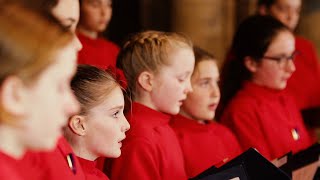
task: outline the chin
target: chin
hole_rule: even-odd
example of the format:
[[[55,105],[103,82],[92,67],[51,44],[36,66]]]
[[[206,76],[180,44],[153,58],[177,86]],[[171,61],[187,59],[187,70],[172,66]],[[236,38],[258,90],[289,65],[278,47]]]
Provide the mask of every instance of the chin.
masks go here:
[[[173,115],[177,115],[178,114],[180,110],[180,106],[174,106],[176,107],[171,107],[164,109],[160,110],[162,109],[158,110],[160,111],[167,114]]]
[[[121,150],[116,150],[118,151],[114,152],[111,154],[105,157],[116,158],[120,157],[121,153]]]
[[[98,32],[102,32],[106,30],[106,25],[100,25],[100,26],[96,28],[97,33]]]
[[[287,84],[287,82],[280,82],[276,84],[269,84],[269,86],[265,86],[271,89],[280,90],[282,90],[286,88]]]
[[[166,113],[173,115],[177,115],[179,113],[180,109],[181,108],[175,108],[170,111]]]
[[[215,116],[209,115],[204,118],[203,119],[207,121],[211,121],[215,118],[213,117]]]
[[[203,118],[201,119],[206,120],[213,120],[213,119],[215,115],[215,113],[211,111],[206,111],[208,112],[203,112],[202,114]]]
[[[282,90],[286,88],[287,84],[288,83],[284,83],[282,84],[277,88],[280,90]]]
[[[290,30],[294,31],[296,29],[297,25],[297,23],[293,23],[288,26]]]
[[[215,116],[215,114],[211,115],[209,120],[214,120]]]

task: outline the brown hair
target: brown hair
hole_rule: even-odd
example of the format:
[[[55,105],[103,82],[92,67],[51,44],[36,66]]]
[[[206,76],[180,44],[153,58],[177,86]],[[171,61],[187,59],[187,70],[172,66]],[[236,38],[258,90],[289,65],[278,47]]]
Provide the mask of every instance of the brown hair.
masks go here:
[[[27,82],[32,81],[53,62],[55,53],[72,41],[74,37],[69,31],[58,24],[55,20],[45,16],[41,16],[16,4],[17,5],[10,5],[0,8],[0,65],[1,69],[0,74],[0,84],[7,77],[11,75],[15,75]]]
[[[121,50],[118,57],[117,62],[118,66],[122,69],[126,78],[128,82],[128,91],[132,93],[133,99],[137,94],[136,85],[136,81],[139,75],[144,71],[149,71],[155,73],[157,73],[163,65],[169,65],[168,58],[169,53],[175,48],[188,48],[192,49],[192,43],[190,39],[185,36],[181,34],[169,32],[151,31],[145,31],[134,35],[126,42],[124,46]]]
[[[213,55],[201,48],[197,46],[194,46],[193,51],[194,51],[195,59],[195,63],[194,67],[195,71],[197,67],[200,62],[208,60],[216,62],[216,60],[214,56],[215,55]],[[193,74],[195,72],[194,70]]]
[[[71,88],[80,104],[81,109],[79,113],[83,115],[87,114],[90,109],[94,107],[103,102],[103,101],[110,93],[115,87],[121,87],[115,78],[115,74],[108,70],[105,71],[96,67],[88,65],[78,65],[77,71],[71,82]]]

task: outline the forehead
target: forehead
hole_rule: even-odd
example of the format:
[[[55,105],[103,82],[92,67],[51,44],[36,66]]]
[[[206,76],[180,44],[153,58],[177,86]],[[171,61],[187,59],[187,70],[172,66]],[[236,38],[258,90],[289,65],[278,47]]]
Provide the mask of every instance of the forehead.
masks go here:
[[[102,111],[107,110],[108,110],[119,107],[123,107],[124,105],[124,99],[123,94],[121,88],[117,85],[116,85],[107,96],[105,96],[101,103],[92,108],[93,113],[94,112],[102,110]]]
[[[123,105],[124,102],[124,98],[123,93],[119,85],[115,85],[115,86],[112,90],[109,95],[109,101],[107,102],[106,103],[111,106],[116,106]]]
[[[194,60],[194,54],[192,49],[186,46],[170,46],[167,52],[167,56],[170,64],[177,63],[182,64],[184,60],[183,58],[193,58]],[[178,63],[177,61],[178,59]]]
[[[197,65],[195,70],[193,76],[197,76],[199,78],[203,78],[208,77],[217,78],[215,77],[219,76],[219,71],[216,63],[213,59],[211,60],[206,60],[200,61]]]
[[[280,53],[283,52],[291,53],[294,51],[295,47],[295,41],[294,37],[292,33],[288,31],[280,31],[274,39],[273,39],[268,48],[267,53],[270,52]]]
[[[171,67],[173,68],[182,70],[182,71],[187,69],[188,70],[189,70],[191,65],[193,70],[193,68],[195,60],[194,54],[192,49],[188,47],[179,47],[177,48],[171,48],[168,52],[168,62],[169,66],[167,67]]]
[[[79,1],[77,0],[59,0],[58,4],[52,9],[53,14],[60,20],[64,20],[71,19],[75,20],[77,22],[79,19]]]
[[[302,0],[275,0],[275,3],[274,4],[286,6],[295,7],[299,8],[300,7],[302,2],[300,1]]]

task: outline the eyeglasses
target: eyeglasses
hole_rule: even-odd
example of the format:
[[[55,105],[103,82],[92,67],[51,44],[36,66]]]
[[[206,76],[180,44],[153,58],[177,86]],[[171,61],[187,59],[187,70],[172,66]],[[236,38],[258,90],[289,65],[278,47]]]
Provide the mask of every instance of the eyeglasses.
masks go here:
[[[288,56],[263,56],[262,59],[266,59],[271,60],[279,62],[278,63],[281,67],[285,66],[289,61],[294,61],[296,56],[300,53],[298,51],[294,51],[296,52],[292,53],[292,55]]]

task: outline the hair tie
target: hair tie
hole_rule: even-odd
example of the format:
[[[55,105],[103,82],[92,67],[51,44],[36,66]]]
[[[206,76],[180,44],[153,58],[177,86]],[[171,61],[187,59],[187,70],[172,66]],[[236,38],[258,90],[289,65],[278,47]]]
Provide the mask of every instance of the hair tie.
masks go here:
[[[127,81],[124,75],[123,71],[115,67],[110,65],[106,70],[106,71],[110,73],[115,80],[119,83],[122,88],[126,89],[127,87]]]

